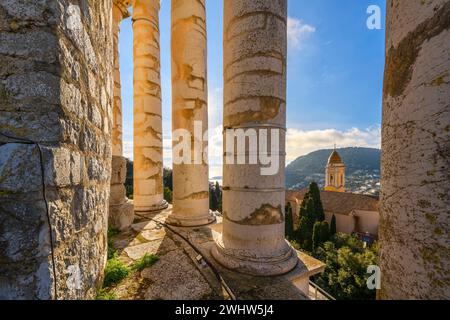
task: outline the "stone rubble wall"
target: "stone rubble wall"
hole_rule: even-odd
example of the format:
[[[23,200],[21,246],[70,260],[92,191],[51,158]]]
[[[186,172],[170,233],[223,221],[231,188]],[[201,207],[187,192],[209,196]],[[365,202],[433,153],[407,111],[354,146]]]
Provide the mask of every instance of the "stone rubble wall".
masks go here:
[[[113,64],[112,43],[112,1],[101,0],[0,0],[0,131],[16,137],[31,139],[40,143],[43,150],[46,188],[55,247],[57,291],[59,299],[74,299],[93,298],[102,281],[102,275],[106,259],[106,242],[108,207],[110,186],[112,107],[113,86],[112,77]],[[11,143],[0,136],[0,299],[54,299],[50,238],[41,184],[39,154],[36,146]]]

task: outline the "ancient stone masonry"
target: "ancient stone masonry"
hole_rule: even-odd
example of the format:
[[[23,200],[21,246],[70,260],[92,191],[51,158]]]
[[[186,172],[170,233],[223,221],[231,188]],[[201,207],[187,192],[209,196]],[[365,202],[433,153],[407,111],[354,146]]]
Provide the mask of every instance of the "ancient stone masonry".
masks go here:
[[[163,156],[162,133],[162,113],[160,67],[159,11],[160,5],[160,0],[133,0],[133,4],[134,62],[134,205],[135,211],[146,212],[166,208],[167,204],[163,197]]]
[[[280,156],[279,172],[275,175],[261,175],[262,164],[231,164],[225,158],[224,162],[223,213],[223,233],[212,253],[220,263],[232,269],[256,275],[273,275],[286,273],[294,268],[298,261],[297,255],[285,240],[284,229],[284,200],[285,196],[284,179],[286,108],[286,86],[287,0],[276,1],[268,0],[259,1],[249,0],[229,0],[224,3],[224,129],[254,129],[260,137],[262,130],[269,130],[268,137],[275,130],[278,134],[280,150],[275,150]],[[224,136],[226,145],[230,137]]]
[[[203,287],[194,287],[190,297],[201,298],[211,289],[200,277],[207,278],[201,270],[188,280],[181,277],[194,268],[198,251],[189,252],[177,240],[181,233],[190,239],[237,288],[244,278],[242,297],[255,298],[255,283],[273,297],[274,282],[279,297],[303,297],[308,290],[310,276],[322,271],[325,266],[317,260],[296,251],[286,242],[284,233],[286,102],[287,0],[224,0],[224,122],[223,217],[213,217],[209,211],[207,143],[202,139],[208,127],[207,96],[207,65],[205,0],[172,0],[172,70],[174,147],[181,129],[186,132],[190,143],[189,163],[177,163],[178,149],[174,148],[174,206],[172,211],[163,198],[163,161],[159,25],[160,0],[0,0],[0,299],[92,299],[101,285],[106,261],[108,225],[123,230],[121,258],[135,261],[150,252],[163,255],[160,264],[143,272],[149,286],[146,298],[179,297],[166,289],[166,279],[173,279],[202,281]],[[382,155],[382,183],[380,235],[381,298],[449,299],[450,243],[449,239],[450,61],[450,0],[405,1],[387,0],[386,66],[383,98]],[[134,61],[134,206],[125,196],[126,161],[122,148],[122,112],[118,41],[120,21],[128,17],[128,6],[133,6]],[[276,172],[269,171],[267,159],[274,155],[279,159]],[[245,151],[236,146],[238,131],[244,135]],[[172,268],[160,282],[158,271]],[[132,225],[135,209],[139,214],[140,223]],[[173,262],[183,258],[181,270]],[[260,158],[254,165],[249,159],[256,155]],[[344,184],[343,165],[338,171]],[[161,247],[154,240],[165,241]],[[285,287],[292,290],[284,296]],[[255,148],[249,141],[257,141]],[[166,239],[167,229],[172,235]]]
[[[188,139],[190,146],[190,155],[179,154],[178,148],[173,148],[173,159],[188,158],[182,163],[173,162],[173,199],[173,212],[169,219],[170,224],[185,226],[196,226],[208,224],[214,220],[209,211],[209,186],[207,156],[207,143],[203,139],[208,129],[207,90],[207,51],[206,46],[207,42],[205,0],[172,0],[172,33],[171,37],[172,65],[172,93],[173,97],[172,118],[172,125],[174,145],[180,143],[179,139]],[[190,134],[183,137],[182,133]]]
[[[381,254],[380,258],[382,287],[380,298],[389,299],[450,299],[450,286],[448,272],[450,265],[449,253],[450,243],[448,236],[450,229],[449,210],[450,206],[449,161],[450,139],[450,0],[420,1],[389,0],[387,4],[387,52],[383,104],[382,149],[382,182],[380,240]]]
[[[108,1],[69,0],[40,1],[22,0],[18,1],[0,0],[0,132],[15,137],[11,140],[0,135],[0,299],[76,299],[94,297],[101,282],[106,259],[106,237],[111,165],[111,138],[113,87],[112,3]],[[32,144],[26,145],[18,143],[15,138],[33,140],[41,146],[43,152],[44,184],[49,207],[50,227],[48,223],[41,181],[41,169],[38,148]],[[52,269],[50,231],[53,236],[53,247],[56,273]],[[54,289],[55,281],[57,296]]]

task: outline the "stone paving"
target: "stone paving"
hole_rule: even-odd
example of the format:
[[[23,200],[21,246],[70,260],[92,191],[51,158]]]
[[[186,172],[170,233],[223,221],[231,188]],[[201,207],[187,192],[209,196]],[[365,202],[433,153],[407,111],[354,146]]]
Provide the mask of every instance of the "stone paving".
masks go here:
[[[131,228],[113,237],[114,248],[118,251],[120,260],[129,265],[141,258],[146,254],[153,254],[161,258],[153,266],[142,271],[134,273],[112,289],[117,299],[171,300],[191,299],[196,300],[226,300],[231,298],[222,286],[214,273],[201,257],[180,235],[188,239],[217,270],[238,299],[250,300],[255,299],[278,299],[301,300],[308,299],[298,287],[295,282],[323,269],[324,265],[316,260],[299,253],[299,263],[296,269],[286,275],[274,277],[254,277],[231,271],[222,267],[210,256],[210,250],[221,229],[221,217],[217,215],[217,223],[203,227],[195,228],[182,228],[170,227],[175,233],[157,222],[164,222],[171,211],[170,206],[168,209],[152,215],[138,216]]]

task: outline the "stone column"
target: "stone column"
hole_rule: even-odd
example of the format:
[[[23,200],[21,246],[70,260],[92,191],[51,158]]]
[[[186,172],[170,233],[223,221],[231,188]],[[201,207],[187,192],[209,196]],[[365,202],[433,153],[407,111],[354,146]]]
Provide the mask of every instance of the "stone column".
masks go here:
[[[449,210],[450,206],[449,160],[450,102],[450,1],[414,1],[388,0],[387,5],[387,16],[386,63],[383,98],[381,204],[380,239],[381,299],[450,299],[450,290],[448,280],[450,240],[448,236],[450,228]]]
[[[133,0],[134,64],[134,206],[136,212],[149,212],[166,208],[167,204],[163,197],[163,154],[162,121],[162,111],[160,77],[160,53],[159,18],[160,0]]]
[[[126,196],[126,192],[124,184],[126,177],[126,160],[123,156],[122,143],[122,112],[121,89],[119,49],[119,34],[120,30],[119,25],[123,19],[129,17],[127,1],[113,0],[113,38],[114,60],[114,75],[113,73],[114,85],[113,117],[112,140],[112,162],[111,185],[110,197],[109,218],[109,226],[122,230],[130,226],[134,219],[134,211],[133,204]]]
[[[279,167],[275,174],[265,175],[261,171],[263,164],[226,164],[229,154],[224,158],[223,187],[223,233],[212,250],[214,258],[227,267],[245,273],[256,275],[278,275],[288,272],[294,268],[298,261],[296,253],[285,240],[285,223],[284,212],[285,200],[284,175],[285,157],[286,94],[287,14],[287,0],[260,0],[226,0],[224,6],[224,129],[244,129],[250,137],[252,129],[261,140],[262,133],[268,130],[268,137],[273,136],[280,149],[269,151],[279,159]],[[255,155],[255,146],[249,147],[244,150],[237,150],[238,155]],[[267,152],[260,148],[259,155],[267,156]],[[225,135],[225,146],[232,141]]]
[[[189,134],[189,160],[180,164],[176,159],[186,156],[173,147],[173,212],[167,221],[171,224],[181,226],[197,226],[211,223],[215,219],[209,209],[209,176],[207,158],[207,141],[203,142],[203,137],[208,128],[207,93],[207,43],[205,0],[172,0],[172,21],[171,42],[172,64],[172,126],[174,141],[174,146],[184,140],[178,141],[177,134],[180,130]]]
[[[122,110],[121,87],[120,71],[119,48],[119,42],[120,24],[122,20],[129,17],[129,13],[127,9],[127,5],[126,1],[120,0],[113,0],[113,35],[114,57],[114,94],[113,117],[112,140],[112,153],[116,156],[123,156],[122,133]]]

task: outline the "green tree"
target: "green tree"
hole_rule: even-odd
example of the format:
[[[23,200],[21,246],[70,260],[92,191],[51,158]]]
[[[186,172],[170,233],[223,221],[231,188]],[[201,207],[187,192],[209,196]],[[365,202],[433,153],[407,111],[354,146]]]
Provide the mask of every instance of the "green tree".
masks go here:
[[[218,181],[216,181],[215,186],[215,192],[217,203],[217,211],[222,212],[222,189]]]
[[[313,250],[313,232],[314,226],[316,222],[321,222],[325,221],[325,216],[322,203],[320,197],[320,191],[317,184],[312,182],[308,191],[305,195],[301,205],[299,213],[300,219],[299,227],[296,232],[296,239],[299,244],[303,250],[309,251]],[[321,233],[322,232],[325,227],[321,226]]]
[[[126,168],[127,168],[125,184],[126,192],[126,194],[129,199],[133,199],[133,192],[134,194],[133,185],[133,162],[128,159],[126,159]]]
[[[334,236],[337,232],[336,219],[335,215],[333,215],[331,220],[330,229],[330,236]]]
[[[325,216],[323,207],[320,196],[320,190],[316,182],[312,182],[309,187],[309,197],[312,198],[314,205],[314,213],[316,220],[321,222],[325,220]]]
[[[304,216],[300,218],[299,224],[296,234],[297,232],[297,242],[303,250],[308,251],[312,251],[312,239],[313,227],[311,227],[311,223],[307,216]]]
[[[325,221],[319,222],[321,221],[317,221],[314,225],[313,230],[312,243],[313,247],[313,251],[317,250],[320,245],[325,242],[329,240],[329,226],[327,222]]]
[[[218,209],[218,202],[216,194],[215,185],[214,187],[211,183],[209,189],[210,190],[209,195],[210,205],[210,209],[213,211],[217,211]]]
[[[173,173],[172,169],[168,168],[164,168],[163,171],[163,181],[164,187],[165,187],[169,188],[173,193]]]
[[[338,300],[373,300],[376,296],[376,291],[368,289],[366,283],[369,276],[367,273],[367,267],[371,265],[378,265],[378,246],[376,243],[369,247],[364,248],[364,243],[355,236],[338,233],[328,241],[319,246],[315,251],[314,256],[326,264],[325,272],[314,277],[313,281],[324,289]]]
[[[170,204],[172,204],[173,198],[173,194],[171,189],[167,187],[165,187],[164,190],[164,199]]]
[[[294,227],[292,209],[291,204],[288,202],[285,208],[285,234],[287,239],[293,239],[294,237]]]

